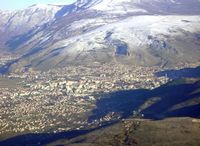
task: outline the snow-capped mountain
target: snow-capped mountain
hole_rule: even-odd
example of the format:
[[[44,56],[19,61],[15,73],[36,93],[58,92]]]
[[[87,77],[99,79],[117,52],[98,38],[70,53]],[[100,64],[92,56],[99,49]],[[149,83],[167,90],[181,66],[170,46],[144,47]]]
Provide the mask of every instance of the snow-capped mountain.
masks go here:
[[[191,1],[185,0],[77,0],[77,2],[73,4],[73,10],[76,10],[76,12],[82,10],[87,9],[87,10],[91,9],[108,13],[119,13],[136,12],[140,12],[143,14],[144,12],[154,14],[195,14],[200,12],[199,8],[200,4],[199,5],[200,1],[198,0],[189,0]]]
[[[31,28],[45,23],[53,19],[56,12],[62,8],[63,7],[58,5],[40,4],[36,4],[22,10],[12,11],[0,11],[1,19],[0,23],[1,29],[1,31],[5,31],[12,30],[19,28],[22,26],[26,28]]]
[[[91,9],[99,11],[101,11],[109,13],[119,13],[136,12],[147,12],[144,10],[139,8],[134,4],[138,4],[142,1],[140,0],[79,0],[81,1],[77,1],[75,4],[78,10],[79,9]]]
[[[0,35],[1,37],[0,38],[1,42],[3,43],[13,36],[14,36],[25,33],[26,32],[34,28],[34,27],[42,25],[53,20],[55,15],[57,12],[59,10],[63,7],[58,5],[38,4],[36,4],[22,10],[10,11],[0,11]],[[2,44],[1,44],[1,46],[5,46]]]
[[[31,67],[39,69],[48,69],[56,67],[62,67],[71,64],[78,64],[114,62],[132,65],[141,65],[145,66],[158,65],[174,65],[178,63],[195,62],[200,61],[199,57],[200,53],[200,0],[135,0],[79,0],[74,3],[55,10],[54,15],[43,24],[19,36],[16,36],[5,43],[13,52],[21,55],[21,58],[10,67],[14,70],[21,67]]]

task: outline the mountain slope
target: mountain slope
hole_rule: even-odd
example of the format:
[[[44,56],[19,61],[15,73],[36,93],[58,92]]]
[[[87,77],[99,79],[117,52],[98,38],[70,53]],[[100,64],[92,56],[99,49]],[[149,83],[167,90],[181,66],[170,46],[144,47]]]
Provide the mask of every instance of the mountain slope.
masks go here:
[[[55,25],[50,26],[48,30],[43,30],[33,35],[33,36],[30,40],[26,41],[24,45],[17,49],[17,52],[25,55],[20,60],[17,65],[22,67],[25,66],[30,65],[35,68],[41,69],[45,66],[47,70],[56,67],[62,67],[68,64],[87,64],[93,62],[98,62],[102,63],[111,61],[123,63],[131,65],[144,65],[148,66],[165,64],[170,65],[175,65],[182,62],[199,62],[200,47],[198,37],[197,39],[199,24],[199,16],[145,16],[129,17],[126,19],[121,20],[97,18],[91,18],[92,14],[87,14],[89,18],[73,22],[67,27],[63,25],[63,22],[55,26]],[[30,33],[22,37],[24,39],[30,35]],[[11,44],[16,44],[15,40],[12,40]],[[51,66],[47,65],[51,62]],[[40,48],[36,51],[33,51],[38,48]]]
[[[1,47],[5,47],[4,43],[9,39],[11,39],[11,37],[21,34],[22,34],[34,28],[34,27],[42,25],[54,19],[54,16],[57,12],[59,10],[63,7],[58,5],[38,4],[36,4],[22,10],[10,11],[0,11],[0,18],[1,16],[0,25],[0,33]]]
[[[190,145],[197,146],[200,144],[199,139],[199,135],[200,133],[198,129],[199,124],[199,120],[188,118],[174,118],[172,119],[167,119],[159,121],[152,121],[146,120],[140,121],[140,126],[136,129],[134,129],[134,123],[138,122],[138,120],[131,119],[125,123],[120,123],[104,128],[96,130],[96,131],[85,134],[72,139],[67,139],[67,138],[59,140],[53,143],[48,144],[48,146],[60,145],[65,146],[103,146],[101,145],[108,146],[125,146],[129,145],[134,146],[141,145],[139,146],[160,145],[164,146],[171,145],[182,146],[186,146]],[[130,126],[129,130],[125,129]]]
[[[11,66],[11,71],[16,70],[16,68],[31,67],[37,69],[47,70],[56,67],[62,67],[70,64],[82,64],[114,62],[132,65],[138,65],[149,66],[156,65],[167,66],[175,65],[179,63],[188,63],[200,61],[199,57],[200,51],[200,42],[199,38],[200,30],[200,12],[197,8],[200,4],[198,0],[187,1],[175,0],[174,1],[168,0],[154,0],[150,1],[144,0],[121,0],[117,1],[107,0],[79,0],[73,4],[64,7],[55,13],[55,20],[44,25],[36,28],[22,35],[14,37],[6,43],[14,52],[20,54],[21,56],[17,62]]]

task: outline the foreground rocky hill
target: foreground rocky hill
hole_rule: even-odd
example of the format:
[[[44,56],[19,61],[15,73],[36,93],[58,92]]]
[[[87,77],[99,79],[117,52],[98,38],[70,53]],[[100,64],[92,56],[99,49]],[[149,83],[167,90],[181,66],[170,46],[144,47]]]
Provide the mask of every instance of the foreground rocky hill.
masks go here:
[[[159,121],[141,120],[136,119],[132,119],[112,125],[81,136],[71,139],[63,139],[53,143],[48,144],[47,146],[53,146],[57,145],[68,146],[103,146],[101,145],[108,146],[138,146],[160,145],[165,146],[169,145],[184,146],[192,145],[193,146],[197,146],[200,144],[199,140],[200,140],[199,134],[200,134],[199,130],[200,120],[196,119],[188,118],[170,118],[172,119],[167,119]],[[139,126],[136,125],[139,121]]]

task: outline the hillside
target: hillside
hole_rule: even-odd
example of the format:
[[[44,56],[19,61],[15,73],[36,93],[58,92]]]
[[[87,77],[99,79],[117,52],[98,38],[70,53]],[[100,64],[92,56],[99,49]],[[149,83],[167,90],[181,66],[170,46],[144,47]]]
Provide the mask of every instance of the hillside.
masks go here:
[[[28,18],[35,18],[35,15],[41,15],[45,17],[44,21],[38,24],[41,20],[33,20],[29,22],[31,27],[25,31],[19,31],[22,33],[13,33],[12,38],[7,39],[6,46],[12,53],[20,55],[10,66],[10,71],[20,71],[19,68],[32,68],[42,70],[48,70],[54,68],[64,67],[68,65],[73,65],[82,64],[86,65],[96,63],[102,64],[111,62],[116,63],[125,64],[133,66],[175,66],[181,63],[193,63],[199,61],[199,39],[200,29],[199,16],[200,12],[198,8],[200,4],[199,0],[185,1],[178,0],[174,1],[169,0],[161,1],[154,0],[150,1],[144,0],[122,0],[118,1],[106,0],[79,0],[73,4],[61,7],[51,6],[45,7],[45,15],[38,8],[36,13],[26,13]],[[18,27],[27,24],[25,19]],[[17,15],[21,13],[25,11],[18,11]],[[16,24],[15,20],[11,20]],[[6,15],[10,16],[7,12]]]
[[[54,17],[54,16],[62,7],[63,6],[55,5],[36,4],[27,8],[19,10],[11,11],[1,11],[0,9],[0,18],[1,16],[0,25],[0,51],[4,50],[5,51],[9,52],[13,50],[12,49],[7,47],[5,43],[9,40],[12,39],[13,39],[14,36],[20,35],[28,32],[36,27],[40,26],[48,22],[53,21]]]
[[[187,118],[174,118],[170,119],[167,119],[159,121],[155,121],[145,120],[140,121],[140,126],[136,128],[134,126],[139,120],[132,119],[126,122],[121,122],[108,127],[97,130],[88,134],[71,139],[65,139],[46,145],[49,146],[53,146],[57,145],[62,146],[138,146],[136,145],[143,146],[148,146],[152,145],[159,146],[159,145],[166,146],[171,145],[182,146],[186,146],[190,145],[195,146],[199,146],[200,144],[199,129],[200,121],[195,119]]]
[[[117,92],[113,93],[106,94],[101,96],[106,97],[101,99],[96,103],[97,107],[93,112],[92,118],[99,118],[105,116],[111,112],[115,112],[122,113],[122,117],[125,118],[129,117],[135,110],[137,114],[144,114],[144,119],[155,119],[153,120],[163,119],[167,117],[189,117],[200,118],[200,83],[198,79],[181,79],[174,81],[153,90],[144,90],[122,91]]]

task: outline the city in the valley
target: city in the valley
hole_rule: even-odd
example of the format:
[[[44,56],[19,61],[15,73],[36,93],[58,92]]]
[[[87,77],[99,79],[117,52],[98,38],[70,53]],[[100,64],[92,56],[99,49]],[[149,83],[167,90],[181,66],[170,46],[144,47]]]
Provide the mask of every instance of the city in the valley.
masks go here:
[[[31,69],[25,72],[2,74],[0,78],[0,113],[1,111],[0,120],[0,136],[28,133],[56,132],[85,129],[98,126],[106,122],[115,121],[122,118],[121,114],[116,112],[112,112],[101,118],[92,120],[88,120],[96,106],[96,102],[101,98],[104,98],[105,93],[109,93],[122,90],[147,89],[153,89],[167,83],[169,80],[168,76],[158,77],[154,74],[160,70],[159,67],[132,67],[124,65],[110,63],[110,64],[79,66],[70,66],[63,68],[54,69],[44,72]],[[3,56],[0,61],[1,66],[13,59],[9,56],[7,57]],[[180,66],[179,68],[184,66]]]

